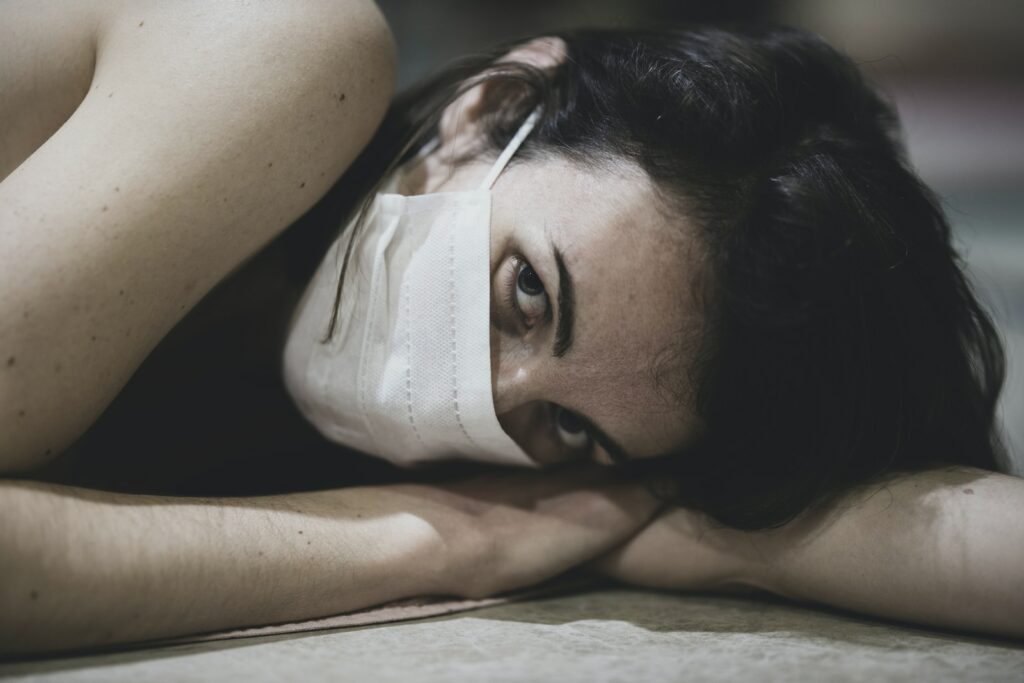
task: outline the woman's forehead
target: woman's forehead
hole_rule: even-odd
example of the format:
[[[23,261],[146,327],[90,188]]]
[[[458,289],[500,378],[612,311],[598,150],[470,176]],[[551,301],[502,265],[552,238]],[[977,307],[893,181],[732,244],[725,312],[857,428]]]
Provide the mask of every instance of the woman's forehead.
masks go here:
[[[576,304],[573,350],[549,365],[560,383],[560,404],[583,413],[637,455],[658,455],[688,440],[695,424],[684,391],[665,391],[666,386],[679,387],[689,375],[687,343],[700,319],[689,293],[692,279],[690,249],[684,247],[688,230],[683,218],[665,210],[647,178],[628,167],[618,172],[603,168],[591,171],[565,161],[522,165],[510,173],[507,184],[495,191],[495,221],[509,220],[510,231],[524,233],[516,238],[540,254],[534,266],[546,275],[545,283],[553,300],[557,298],[558,280],[545,264],[545,249],[558,249],[571,280]],[[527,192],[532,200],[522,201]]]
[[[657,262],[628,265],[621,260],[583,274],[585,262],[581,257],[577,290],[577,339],[573,353],[561,358],[571,379],[566,385],[564,402],[599,423],[637,457],[662,454],[689,440],[693,417],[689,400],[690,388],[684,386],[689,376],[691,328],[699,323],[688,308],[689,296],[684,296],[678,288],[687,281],[679,272],[668,273],[666,264]]]

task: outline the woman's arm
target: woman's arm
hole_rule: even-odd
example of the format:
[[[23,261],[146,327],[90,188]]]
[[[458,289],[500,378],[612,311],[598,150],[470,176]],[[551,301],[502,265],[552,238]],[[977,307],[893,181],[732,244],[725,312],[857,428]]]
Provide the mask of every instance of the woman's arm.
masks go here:
[[[443,486],[403,485],[357,488],[252,498],[205,499],[126,495],[21,481],[0,481],[0,653],[26,653],[75,648],[318,617],[417,595],[440,594],[483,596],[539,582],[605,552],[646,524],[657,505],[644,490],[611,483],[604,472],[577,471],[476,479]]]
[[[381,15],[370,0],[313,0],[249,3],[212,0],[93,2],[79,4],[94,9],[82,26],[94,50],[95,68],[83,100],[61,126],[0,183],[0,472],[27,470],[57,455],[97,417],[153,347],[210,288],[311,207],[337,179],[372,135],[390,99],[394,66],[393,45]],[[22,50],[27,64],[48,34],[32,3],[17,2],[0,5],[0,22],[6,31],[38,36],[3,44],[0,54]],[[56,22],[65,10],[43,2],[39,11]]]
[[[762,589],[793,599],[819,602],[879,616],[937,626],[1024,638],[1024,479],[963,468],[931,471],[898,477],[860,489],[778,530],[746,533],[719,527],[695,512],[679,509],[668,512],[620,549],[599,561],[596,566],[604,573],[632,583],[663,588],[712,589],[735,585]]]

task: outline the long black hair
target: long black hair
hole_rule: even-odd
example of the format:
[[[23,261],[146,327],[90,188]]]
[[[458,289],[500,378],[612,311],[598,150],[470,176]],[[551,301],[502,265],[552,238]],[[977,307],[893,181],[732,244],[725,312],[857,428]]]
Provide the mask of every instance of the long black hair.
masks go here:
[[[854,64],[812,33],[785,27],[694,26],[654,31],[583,31],[556,34],[567,43],[567,59],[551,71],[496,61],[510,46],[459,64],[397,99],[373,141],[343,180],[350,192],[364,196],[386,172],[409,158],[434,135],[442,107],[474,83],[489,79],[479,154],[496,153],[538,102],[545,112],[515,159],[560,154],[585,163],[624,158],[645,170],[683,222],[696,226],[703,258],[688,296],[697,296],[704,321],[697,343],[681,339],[675,353],[694,359],[689,372],[661,379],[689,402],[708,427],[700,444],[656,460],[661,472],[672,474],[674,498],[732,526],[751,529],[783,524],[814,503],[879,474],[953,463],[999,470],[1003,455],[993,416],[1004,375],[1004,353],[994,326],[971,290],[939,204],[908,164],[893,109],[866,83]]]

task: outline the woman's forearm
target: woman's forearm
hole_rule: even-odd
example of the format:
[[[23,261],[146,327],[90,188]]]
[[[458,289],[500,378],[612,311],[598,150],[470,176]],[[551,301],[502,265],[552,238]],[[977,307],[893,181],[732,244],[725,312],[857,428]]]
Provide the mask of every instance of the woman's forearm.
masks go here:
[[[436,485],[403,484],[248,498],[202,499],[128,495],[22,481],[0,481],[0,652],[23,653],[134,641],[228,628],[320,617],[415,595],[444,594],[481,597],[540,582],[606,552],[645,526],[659,505],[641,486],[618,483],[606,468],[586,467],[534,473],[502,474]]]
[[[626,582],[656,588],[689,590],[760,589],[795,599],[824,603],[869,614],[942,627],[1024,637],[1024,479],[974,470],[959,469],[923,472],[864,487],[776,531],[744,532],[721,526],[696,511],[679,508],[668,511],[624,545],[590,565],[598,572]]]
[[[950,469],[907,475],[847,495],[821,513],[813,514],[783,529],[750,537],[760,551],[749,556],[754,560],[751,583],[787,597],[822,602],[856,611],[936,626],[1024,637],[1024,479],[974,470]]]
[[[362,488],[251,498],[206,500],[116,494],[20,481],[0,481],[0,651],[27,652],[141,640],[240,626],[315,617],[434,591],[441,567],[442,542],[436,525],[404,510],[423,506],[403,497],[402,488]]]

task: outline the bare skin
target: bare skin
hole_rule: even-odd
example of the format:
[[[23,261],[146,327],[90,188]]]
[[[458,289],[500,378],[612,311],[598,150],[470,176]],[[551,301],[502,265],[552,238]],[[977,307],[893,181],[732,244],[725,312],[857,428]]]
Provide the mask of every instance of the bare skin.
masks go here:
[[[742,587],[760,589],[795,600],[824,603],[859,612],[945,628],[1024,638],[1024,531],[1019,519],[1024,506],[1024,479],[967,468],[953,468],[893,477],[862,486],[818,509],[811,510],[781,529],[750,533],[725,528],[690,510],[670,509],[623,546],[597,562],[594,569],[632,584],[675,590]]]
[[[394,56],[388,31],[374,5],[360,0],[269,3],[263,12],[252,12],[235,2],[141,3],[110,0],[84,3],[4,3],[0,112],[19,124],[4,128],[0,157],[8,173],[0,185],[0,345],[4,349],[0,390],[0,470],[26,470],[58,454],[90,425],[156,344],[209,289],[312,205],[357,155],[380,120],[392,91]],[[60,96],[46,97],[33,87],[42,82]],[[54,49],[68,60],[36,59]]]
[[[29,476],[89,427],[151,350],[212,286],[311,206],[351,162],[376,127],[391,94],[394,50],[378,11],[367,1],[268,4],[266,13],[251,13],[239,3],[146,4],[111,1],[62,5],[7,3],[3,13],[3,112],[18,125],[2,126],[5,173],[0,189],[2,383],[0,389],[0,473]],[[657,507],[648,494],[589,471],[560,475],[508,477],[440,487],[398,486],[219,500],[121,494],[21,480],[0,481],[0,638],[6,653],[40,652],[321,615],[422,593],[490,594],[539,581],[609,550],[643,526]],[[39,59],[49,39],[76,50],[56,60]],[[68,100],[46,97],[51,90],[79,93]],[[51,83],[43,94],[18,84]]]
[[[1018,521],[1024,500],[1022,480],[988,473],[924,473],[856,492],[779,530],[750,535],[714,528],[689,510],[668,510],[648,525],[659,506],[644,492],[586,467],[440,485],[389,485],[227,500],[121,494],[21,480],[0,480],[0,641],[8,652],[41,652],[317,616],[417,594],[485,595],[530,584],[584,563],[635,584],[690,590],[739,585],[927,624],[1022,637],[1024,540]],[[10,2],[1,6],[0,97],[0,137],[0,274],[0,474],[26,474],[52,458],[90,426],[151,350],[209,289],[308,208],[343,171],[370,137],[389,98],[394,48],[373,5],[359,0],[270,3],[267,13],[246,13],[234,3],[131,3],[113,1],[64,4]],[[700,425],[682,418],[673,434],[640,428],[642,421],[619,421],[585,394],[553,396],[568,386],[561,372],[601,360],[600,330],[627,312],[630,292],[587,274],[582,253],[568,259],[580,274],[580,292],[616,302],[604,312],[581,301],[578,346],[560,367],[532,350],[548,347],[551,331],[505,319],[496,333],[496,401],[508,431],[548,461],[577,459],[580,453],[549,424],[537,438],[526,428],[538,402],[554,402],[593,418],[640,458],[690,437]],[[521,164],[496,189],[500,237],[492,255],[496,276],[508,260],[507,246],[546,237],[533,216],[516,213],[516,196],[541,196]],[[603,189],[627,200],[628,213],[656,221],[642,183],[605,171],[592,172]],[[594,198],[592,220],[610,230],[598,242],[608,258],[632,243],[642,250],[658,242],[614,242],[617,213]],[[634,370],[618,367],[589,378],[614,384]],[[550,58],[550,44],[519,53],[524,60]],[[688,322],[684,310],[659,335]],[[641,385],[642,400],[653,400],[653,387]],[[627,344],[617,355],[646,353]],[[24,83],[55,84],[35,91]]]
[[[500,476],[436,486],[414,484],[351,488],[274,496],[221,499],[127,495],[24,481],[0,481],[0,654],[45,652],[326,616],[403,598],[424,595],[486,596],[542,581],[609,550],[643,527],[657,506],[642,488],[617,484],[598,468],[557,474]]]

